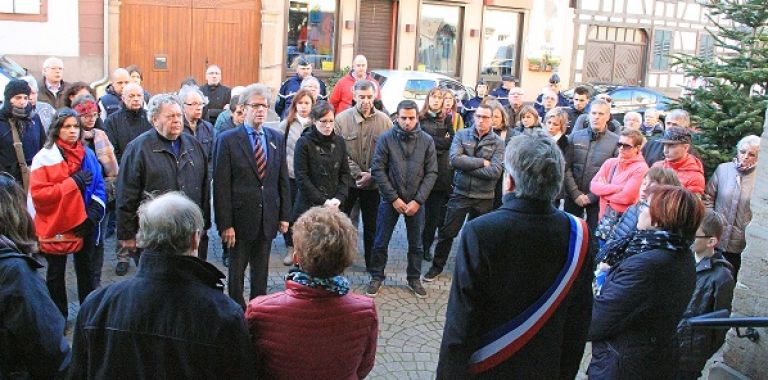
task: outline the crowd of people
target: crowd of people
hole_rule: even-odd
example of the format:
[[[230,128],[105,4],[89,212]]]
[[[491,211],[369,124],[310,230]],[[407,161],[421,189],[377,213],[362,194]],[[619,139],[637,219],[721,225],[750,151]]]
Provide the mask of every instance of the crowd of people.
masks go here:
[[[0,378],[23,372],[40,379],[66,373],[72,378],[134,377],[319,378],[364,378],[374,366],[379,324],[373,299],[385,284],[390,239],[402,214],[408,241],[406,285],[417,298],[429,297],[425,286],[444,272],[456,237],[459,241],[436,377],[441,378],[574,378],[587,341],[593,341],[589,378],[697,378],[705,363],[723,342],[723,333],[689,330],[681,320],[712,311],[729,308],[745,242],[760,139],[746,135],[738,144],[734,160],[720,165],[707,183],[693,143],[694,130],[687,112],[674,109],[661,122],[658,112],[626,113],[621,123],[611,115],[611,99],[577,86],[572,102],[561,93],[557,73],[533,104],[526,104],[514,77],[505,76],[496,90],[479,81],[476,97],[464,102],[450,88],[431,88],[421,106],[410,100],[401,101],[391,116],[381,110],[379,84],[371,78],[364,56],[356,56],[351,69],[326,95],[325,83],[312,75],[312,65],[299,58],[295,74],[276,91],[261,83],[227,88],[217,65],[207,67],[203,86],[188,78],[177,92],[151,95],[141,87],[142,73],[136,65],[114,70],[107,91],[100,98],[83,82],[64,83],[61,59],[45,60],[42,79],[11,80],[5,90],[0,116],[0,273],[1,281]],[[285,291],[267,295],[269,254],[279,231],[288,249],[282,263],[289,267]],[[353,294],[343,272],[357,257],[357,229],[348,216],[362,221],[364,263],[370,278],[362,295]],[[75,323],[72,349],[63,337],[68,316],[65,270],[70,255],[74,262],[80,310]],[[116,275],[125,277],[133,260],[138,268],[130,279],[101,287],[105,239],[113,233],[118,241]],[[220,235],[227,275],[208,262],[209,232]],[[245,269],[249,269],[250,294],[244,299]],[[37,276],[41,262],[47,262],[44,284]]]

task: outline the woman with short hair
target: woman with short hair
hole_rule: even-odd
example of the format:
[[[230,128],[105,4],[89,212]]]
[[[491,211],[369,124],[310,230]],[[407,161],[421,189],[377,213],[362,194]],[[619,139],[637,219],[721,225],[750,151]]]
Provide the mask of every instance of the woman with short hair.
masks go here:
[[[294,225],[294,255],[300,269],[291,270],[286,277],[286,291],[256,298],[247,306],[246,317],[260,361],[258,377],[274,379],[361,379],[367,376],[374,366],[378,328],[378,321],[375,305],[372,299],[352,293],[349,282],[341,273],[357,258],[357,231],[345,214],[335,208],[313,207],[303,214]]]
[[[734,279],[736,279],[741,265],[741,254],[746,246],[745,235],[745,229],[752,219],[752,214],[750,206],[752,192],[754,188],[756,177],[756,169],[760,147],[760,138],[754,135],[750,135],[741,139],[737,145],[737,154],[733,161],[721,164],[717,168],[705,188],[704,199],[705,206],[723,215],[725,220],[724,230],[718,248],[723,251],[723,255],[731,264],[734,268]]]
[[[690,248],[704,213],[704,206],[697,196],[684,188],[671,186],[658,186],[649,190],[650,206],[641,212],[638,222],[638,232],[629,244],[626,257],[612,268],[599,295],[594,298],[589,337],[592,342],[592,359],[587,372],[590,378],[601,379],[622,379],[633,378],[666,379],[673,378],[677,364],[675,335],[677,326],[691,298],[696,282],[695,262]]]
[[[33,221],[26,209],[26,197],[23,190],[11,175],[0,171],[0,342],[0,378],[26,378],[41,379],[56,378],[62,368],[62,363],[68,359],[70,348],[64,336],[65,320],[58,311],[36,270],[43,266],[30,256],[38,249],[37,240]]]
[[[68,308],[65,278],[67,257],[73,255],[79,300],[81,304],[93,289],[93,272],[91,258],[100,234],[98,227],[103,217],[106,203],[106,193],[100,165],[95,153],[82,143],[82,124],[75,111],[68,108],[61,108],[49,129],[46,144],[33,158],[30,177],[31,213],[34,214],[35,227],[40,240],[40,249],[48,263],[46,284],[53,300],[64,317],[68,317]]]
[[[531,134],[535,130],[541,130],[542,128],[540,118],[538,113],[534,107],[529,105],[524,105],[518,113],[520,120],[519,124],[514,127],[512,137],[520,134]]]

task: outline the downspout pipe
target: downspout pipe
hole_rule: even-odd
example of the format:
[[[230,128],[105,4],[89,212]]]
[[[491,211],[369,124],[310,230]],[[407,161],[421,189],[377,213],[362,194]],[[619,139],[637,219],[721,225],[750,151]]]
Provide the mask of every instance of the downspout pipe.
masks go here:
[[[104,0],[103,19],[103,76],[99,79],[91,83],[90,82],[90,87],[94,89],[102,85],[107,83],[109,78],[109,39],[109,0]]]

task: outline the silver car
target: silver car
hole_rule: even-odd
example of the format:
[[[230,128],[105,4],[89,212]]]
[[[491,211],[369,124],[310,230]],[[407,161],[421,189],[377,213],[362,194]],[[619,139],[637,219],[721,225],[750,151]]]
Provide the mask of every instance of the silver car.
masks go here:
[[[392,115],[396,109],[399,102],[403,100],[414,100],[421,109],[428,93],[431,89],[436,87],[447,88],[453,90],[460,105],[475,96],[474,90],[453,78],[440,74],[428,72],[397,70],[374,70],[372,73],[373,78],[379,82],[380,86],[381,100],[386,110]]]

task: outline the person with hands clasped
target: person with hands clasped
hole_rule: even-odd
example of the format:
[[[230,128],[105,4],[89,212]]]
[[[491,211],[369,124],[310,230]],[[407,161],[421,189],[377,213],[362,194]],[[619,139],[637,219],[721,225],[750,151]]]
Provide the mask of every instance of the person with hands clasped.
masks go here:
[[[381,135],[376,145],[371,172],[379,188],[382,200],[379,205],[377,221],[376,238],[369,268],[371,279],[366,289],[366,295],[373,297],[377,294],[385,278],[384,271],[388,257],[388,246],[394,229],[400,215],[404,215],[407,232],[408,248],[407,282],[409,287],[418,298],[424,298],[427,294],[420,281],[423,247],[421,237],[424,228],[425,212],[421,206],[425,203],[438,177],[438,169],[435,146],[432,137],[419,126],[418,109],[416,103],[410,100],[404,100],[397,105],[397,122],[393,128]]]
[[[94,152],[82,144],[82,125],[75,110],[63,107],[58,112],[49,130],[44,148],[33,158],[30,179],[30,212],[34,217],[35,228],[40,240],[40,249],[48,263],[46,282],[51,297],[66,320],[68,313],[68,308],[65,276],[67,256],[72,254],[74,258],[79,300],[81,304],[93,289],[93,268],[90,261],[99,237],[99,224],[104,214],[106,199],[106,192],[99,162]]]

